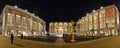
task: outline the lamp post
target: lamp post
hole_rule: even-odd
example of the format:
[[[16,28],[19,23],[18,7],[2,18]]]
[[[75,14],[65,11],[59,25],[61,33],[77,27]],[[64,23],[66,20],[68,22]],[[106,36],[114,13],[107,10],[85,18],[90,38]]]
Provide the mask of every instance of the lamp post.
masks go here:
[[[75,25],[74,27],[75,22],[71,20],[72,26],[71,36],[72,35],[70,42],[71,41],[72,43],[76,42],[74,35]]]

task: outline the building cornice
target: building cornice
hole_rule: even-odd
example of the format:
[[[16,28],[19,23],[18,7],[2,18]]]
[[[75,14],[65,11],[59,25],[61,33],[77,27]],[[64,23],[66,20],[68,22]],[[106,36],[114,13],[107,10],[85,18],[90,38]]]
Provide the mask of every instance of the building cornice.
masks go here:
[[[16,9],[15,7],[10,5],[6,5],[3,10],[2,12],[3,12],[7,9],[11,9],[16,10],[20,12],[24,13],[30,16],[39,20],[40,21],[45,22],[43,20],[35,15],[34,15],[28,11],[26,11],[18,7]]]

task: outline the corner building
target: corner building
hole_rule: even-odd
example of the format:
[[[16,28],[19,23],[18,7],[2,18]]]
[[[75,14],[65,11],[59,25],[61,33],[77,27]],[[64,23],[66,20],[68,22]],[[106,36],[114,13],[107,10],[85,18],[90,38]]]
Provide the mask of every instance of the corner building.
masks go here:
[[[81,36],[106,36],[119,35],[120,33],[120,17],[119,12],[116,6],[115,5],[111,5],[97,10],[95,12],[95,10],[92,12],[88,14],[84,17],[83,16],[80,20],[79,18],[79,22],[78,20],[76,24],[77,28],[76,31],[79,32],[80,37]]]
[[[44,36],[45,31],[46,27],[45,29],[46,24],[43,20],[31,13],[26,10],[21,9],[16,6],[15,7],[8,5],[6,5],[3,10],[0,17],[0,31],[2,35],[8,36],[12,33],[16,36],[20,36],[18,35],[23,34],[25,36]]]

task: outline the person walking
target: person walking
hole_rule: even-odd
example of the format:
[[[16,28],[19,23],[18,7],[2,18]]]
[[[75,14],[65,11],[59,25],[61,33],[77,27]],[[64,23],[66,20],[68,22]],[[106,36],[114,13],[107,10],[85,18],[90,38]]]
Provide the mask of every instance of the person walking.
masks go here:
[[[13,44],[14,38],[14,36],[12,32],[10,39],[11,39],[11,43]]]
[[[21,34],[21,39],[23,39],[23,34]]]

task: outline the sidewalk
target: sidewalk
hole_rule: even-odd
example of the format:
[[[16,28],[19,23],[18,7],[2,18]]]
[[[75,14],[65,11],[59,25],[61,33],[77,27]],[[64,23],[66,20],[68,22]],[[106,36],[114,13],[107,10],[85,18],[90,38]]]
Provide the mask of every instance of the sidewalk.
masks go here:
[[[0,48],[61,48],[63,46],[57,46],[51,43],[46,43],[33,41],[26,40],[22,40],[18,38],[15,38],[14,42],[15,43],[11,44],[10,39],[9,37],[0,36]]]
[[[105,38],[96,40],[83,42],[71,43],[66,43],[62,44],[56,43],[51,43],[41,42],[26,40],[22,40],[18,38],[15,38],[14,43],[15,44],[11,44],[10,39],[9,37],[1,36],[0,37],[0,48],[120,48],[120,36],[116,36],[110,37]]]

